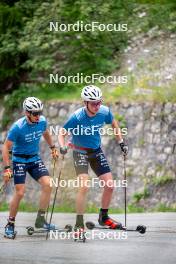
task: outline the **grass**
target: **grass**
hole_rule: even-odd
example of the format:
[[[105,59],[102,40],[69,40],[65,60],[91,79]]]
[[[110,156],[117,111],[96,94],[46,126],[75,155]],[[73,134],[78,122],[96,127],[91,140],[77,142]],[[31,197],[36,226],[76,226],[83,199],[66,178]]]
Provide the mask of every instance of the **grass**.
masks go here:
[[[56,206],[54,211],[57,213],[75,213],[75,209],[74,206],[71,206],[67,204],[65,204],[61,206]],[[37,206],[35,206],[31,204],[23,202],[20,203],[19,212],[35,212],[38,210]],[[144,208],[137,207],[134,205],[130,204],[127,209],[128,213],[144,212]],[[98,215],[99,209],[99,208],[93,205],[89,205],[86,209],[86,213],[97,213]],[[110,214],[120,214],[124,213],[124,209],[120,208],[111,208],[109,211]],[[5,211],[9,211],[9,206],[8,204],[4,202],[5,203],[1,203],[0,210],[1,212]]]
[[[137,206],[131,203],[131,204],[128,205],[128,207],[127,212],[130,213],[144,213],[145,211],[146,210],[142,207]]]
[[[103,93],[103,98],[105,103],[109,103],[109,102],[113,103],[119,101],[140,102],[147,102],[145,101],[158,103],[169,102],[176,102],[176,90],[174,85],[171,87],[154,87],[151,94],[136,94],[134,89],[129,85],[130,86],[119,86],[114,89],[114,91],[110,92],[108,91],[108,87]],[[52,89],[52,94],[50,88],[48,88],[44,90],[40,89],[36,95],[36,96],[42,99],[43,100],[54,100],[65,101],[70,102],[81,101],[80,95],[81,93],[81,88],[77,87],[79,88],[70,88],[63,90],[56,88]],[[126,120],[121,120],[122,124],[124,122]]]
[[[174,204],[171,206],[167,206],[164,204],[160,203],[156,206],[154,208],[146,209],[143,207],[137,206],[133,203],[130,203],[127,208],[127,213],[135,213],[154,212],[176,212],[176,204]],[[74,206],[71,206],[67,204],[65,204],[61,206],[56,206],[54,212],[57,213],[75,213],[75,210]],[[37,212],[38,209],[37,206],[35,206],[29,203],[21,202],[19,209],[19,212]],[[89,205],[86,209],[86,213],[94,213],[98,214],[99,212],[99,208],[93,205]],[[109,214],[123,214],[124,212],[124,208],[110,208],[109,210]],[[5,202],[4,202],[0,204],[0,212],[10,211],[9,210],[9,205]]]
[[[62,101],[67,101],[71,102],[76,101],[80,99],[80,91],[79,87],[71,86],[70,86],[63,88],[54,86],[52,87],[49,86],[45,87],[40,87],[38,90],[36,95],[34,95],[38,97],[42,100],[47,100],[45,101],[52,100],[57,100],[55,99]],[[52,93],[51,91],[52,89]]]
[[[160,203],[162,204],[157,205],[155,209],[153,209],[157,212],[176,212],[176,204],[172,206],[169,207],[164,204]]]
[[[107,101],[113,102],[117,101],[138,102],[147,102],[145,101],[157,103],[170,102],[175,103],[176,101],[176,91],[175,86],[176,88],[176,83],[174,82],[173,81],[170,85],[159,87],[150,87],[150,89],[148,89],[148,85],[146,81],[143,80],[139,81],[135,80],[133,76],[132,75],[129,79],[128,83],[123,85],[119,85],[114,89],[110,92],[108,92],[108,88],[106,91],[104,95]],[[138,88],[138,91],[136,91],[136,88]]]
[[[19,211],[26,212],[33,212],[37,211],[37,207],[29,203],[21,202],[19,207]],[[0,210],[1,212],[6,211],[10,210],[9,209],[9,204],[5,202],[2,202],[0,205]]]

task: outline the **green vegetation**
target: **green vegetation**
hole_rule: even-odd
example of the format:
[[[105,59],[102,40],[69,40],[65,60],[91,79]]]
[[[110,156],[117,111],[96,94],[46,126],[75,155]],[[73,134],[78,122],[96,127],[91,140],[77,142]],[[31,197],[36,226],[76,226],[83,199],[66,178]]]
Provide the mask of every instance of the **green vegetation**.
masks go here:
[[[156,102],[175,102],[176,98],[176,91],[175,87],[176,83],[174,82],[171,84],[167,86],[166,85],[162,87],[153,87],[150,89],[148,89],[148,85],[146,81],[145,85],[141,79],[141,83],[145,86],[139,85],[139,80],[138,80],[133,76],[132,76],[128,78],[128,82],[127,84],[119,85],[111,92],[107,92],[105,95],[108,101],[114,102],[118,100],[121,101],[123,100],[128,101],[133,101],[142,102],[147,101]],[[143,89],[143,92],[141,93],[136,92],[136,87],[139,87]]]
[[[160,203],[160,204],[156,206],[157,207],[153,209],[153,211],[160,212],[176,212],[176,204],[174,205],[169,207],[162,203]]]
[[[147,211],[142,207],[137,206],[133,203],[132,203],[128,205],[127,212],[130,213],[142,213]]]
[[[137,207],[134,203],[130,203],[127,208],[127,212],[130,213],[135,213],[154,212],[176,212],[176,204],[174,204],[171,206],[167,206],[164,204],[159,204],[153,208],[148,209],[138,206]],[[70,206],[69,204],[64,204],[61,206],[56,206],[54,211],[57,213],[75,213],[75,209],[74,206]],[[38,209],[37,206],[35,206],[29,203],[21,202],[20,205],[19,211],[22,212],[37,212]],[[86,213],[94,213],[98,214],[99,210],[99,208],[94,205],[88,205],[86,209]],[[124,213],[124,209],[122,208],[110,208],[109,213],[112,214],[122,214]],[[9,205],[6,203],[1,203],[0,210],[0,212],[7,211],[9,211]]]
[[[141,138],[138,143],[140,147],[144,146],[145,145],[145,141],[144,138]]]
[[[90,4],[89,0],[79,1],[71,1],[49,0],[44,2],[40,0],[35,1],[31,0],[29,1],[21,0],[19,1],[13,1],[11,5],[7,4],[5,0],[0,6],[0,27],[2,46],[0,50],[0,60],[2,63],[0,74],[0,82],[5,85],[5,89],[8,93],[10,82],[11,86],[11,90],[16,89],[23,83],[33,83],[41,89],[40,84],[48,84],[49,73],[57,73],[61,76],[74,75],[79,72],[85,74],[100,73],[104,74],[110,72],[117,67],[118,63],[116,56],[120,50],[127,45],[128,36],[126,32],[91,31],[82,31],[50,32],[49,25],[50,22],[58,22],[61,24],[73,24],[80,20],[85,24],[94,21],[101,23],[121,23],[126,20],[130,12],[132,14],[133,7],[128,0],[129,5],[124,7],[123,1],[118,1],[112,0],[107,3],[100,1]],[[57,89],[59,90],[66,86],[57,84]],[[49,85],[50,92],[53,85]]]
[[[134,175],[132,167],[131,169],[128,168],[126,172],[127,176],[128,177],[126,178],[131,177]]]
[[[22,202],[20,204],[19,211],[28,212],[33,212],[37,211],[37,207],[32,205],[33,204]],[[9,204],[5,202],[4,202],[0,204],[0,211],[9,211]]]
[[[19,89],[15,90],[10,94],[8,94],[4,97],[4,101],[5,109],[2,121],[1,122],[0,129],[5,129],[7,125],[13,121],[15,117],[15,113],[16,114],[14,110],[22,109],[22,103],[24,99],[28,96],[36,96],[36,95],[40,98],[44,100],[50,100],[58,98],[63,101],[67,101],[73,99],[72,102],[78,98],[80,97],[80,93],[78,89],[77,90],[74,86],[69,91],[69,87],[62,88],[64,89],[59,91],[56,87],[52,89],[51,93],[46,86],[41,84],[40,87],[33,86],[30,84],[21,84],[21,86]],[[69,97],[68,99],[68,95],[69,93]]]
[[[12,94],[8,94],[4,97],[4,101],[5,109],[3,117],[1,124],[1,128],[5,128],[13,119],[14,118],[13,114],[16,114],[12,112],[12,110],[17,108],[17,109],[22,107],[22,103],[25,97],[31,94],[30,90],[26,89],[26,87],[20,87],[22,88],[13,91]]]
[[[122,128],[126,128],[127,124],[127,123],[124,116],[121,115],[117,113],[114,114],[115,119],[119,122],[121,130]]]
[[[157,177],[152,177],[152,183],[156,185],[157,186],[162,186],[166,184],[175,180],[176,180],[174,176],[170,175],[163,175],[165,176]]]
[[[150,195],[150,194],[149,190],[145,187],[143,191],[134,193],[133,198],[135,203],[138,203],[141,199],[145,199],[149,197]]]
[[[1,97],[5,94],[11,94],[4,103],[7,108],[3,128],[7,125],[9,121],[10,112],[19,107],[21,100],[26,95],[34,95],[45,100],[53,99],[70,100],[79,99],[80,85],[66,84],[49,84],[49,74],[56,73],[60,76],[76,75],[78,73],[82,73],[86,76],[95,73],[105,75],[111,73],[120,68],[121,64],[121,55],[132,37],[142,33],[146,33],[154,27],[157,27],[156,34],[161,30],[167,33],[175,32],[176,28],[175,18],[176,14],[176,1],[169,1],[165,2],[161,1],[111,0],[107,2],[100,0],[93,3],[87,0],[82,1],[78,0],[74,1],[52,0],[40,1],[42,0],[31,0],[27,1],[23,0],[14,1],[2,0],[0,4],[0,40],[1,44],[0,51],[0,58],[1,66],[0,73]],[[160,101],[175,100],[176,96],[175,87],[175,83],[169,87],[154,87],[152,93],[148,95],[138,95],[135,93],[136,81],[133,76],[129,76],[129,81],[127,85],[119,86],[111,94],[104,86],[104,92],[106,99],[112,102],[118,99],[135,100],[153,100]],[[119,32],[113,31],[82,31],[50,32],[49,25],[50,22],[57,22],[61,24],[73,24],[80,20],[85,24],[94,21],[106,24],[128,24],[128,31],[123,31]],[[148,83],[148,79],[140,80],[141,87],[146,88]],[[138,67],[145,67],[143,59],[138,63]],[[139,15],[144,14],[142,18]]]
[[[70,206],[69,204],[64,204],[61,206],[56,206],[54,211],[59,213],[60,212],[71,213],[75,213],[75,209],[74,206]],[[21,202],[20,205],[19,211],[24,212],[35,212],[38,210],[37,207],[29,203]],[[134,205],[129,205],[127,209],[129,213],[140,212],[144,212],[144,209],[139,207],[137,207]],[[99,208],[94,205],[88,205],[86,209],[86,213],[97,213],[98,215],[99,209]],[[109,211],[110,214],[123,213],[124,211],[124,209],[120,208],[111,208]],[[0,207],[0,211],[8,211],[9,209],[9,205],[6,203],[2,203]]]

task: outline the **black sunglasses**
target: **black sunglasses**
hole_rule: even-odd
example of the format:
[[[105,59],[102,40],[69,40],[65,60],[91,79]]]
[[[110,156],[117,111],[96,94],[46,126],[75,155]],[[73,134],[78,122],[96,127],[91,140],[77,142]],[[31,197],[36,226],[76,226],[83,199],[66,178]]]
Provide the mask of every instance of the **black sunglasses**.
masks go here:
[[[34,112],[30,111],[28,112],[34,116],[37,116],[42,114],[42,111]]]

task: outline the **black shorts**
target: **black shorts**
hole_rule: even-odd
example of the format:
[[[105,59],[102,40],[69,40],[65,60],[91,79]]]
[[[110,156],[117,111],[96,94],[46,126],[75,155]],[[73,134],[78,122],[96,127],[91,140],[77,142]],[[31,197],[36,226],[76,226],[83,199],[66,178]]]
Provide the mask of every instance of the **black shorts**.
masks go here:
[[[41,159],[36,161],[27,163],[13,162],[13,170],[14,184],[24,184],[26,179],[26,173],[28,172],[34,180],[38,181],[42,176],[49,176],[49,173],[42,160]]]
[[[101,147],[94,152],[90,153],[82,153],[77,151],[73,151],[74,166],[76,171],[76,173],[77,175],[82,174],[88,174],[88,166],[90,163],[90,166],[96,175],[98,176],[102,175],[111,171],[109,165],[103,152],[101,149]]]

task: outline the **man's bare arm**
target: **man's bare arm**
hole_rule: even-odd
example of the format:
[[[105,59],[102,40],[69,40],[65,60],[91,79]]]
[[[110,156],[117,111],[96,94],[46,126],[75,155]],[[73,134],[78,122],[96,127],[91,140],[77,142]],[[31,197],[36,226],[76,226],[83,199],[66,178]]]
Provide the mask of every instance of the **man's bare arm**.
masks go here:
[[[65,147],[66,145],[66,144],[65,140],[68,135],[68,132],[65,130],[67,129],[61,128],[59,131],[58,139],[60,147]]]
[[[118,124],[118,123],[119,122],[114,119],[112,122],[112,128],[114,129],[115,135],[116,138],[119,143],[122,142],[123,138],[122,137],[121,130]]]
[[[115,120],[113,120],[112,123],[112,127],[115,131],[113,132],[115,132],[115,136],[120,146],[121,150],[122,151],[124,156],[126,156],[128,152],[128,147],[126,143],[124,143],[122,136],[121,131],[119,127],[118,122]]]
[[[43,136],[45,140],[48,144],[51,148],[54,144],[53,143],[53,141],[48,129],[43,133]]]
[[[9,151],[11,150],[13,143],[12,141],[6,139],[5,143],[3,145],[2,150],[2,154],[4,167],[9,166],[10,166],[10,162]]]

